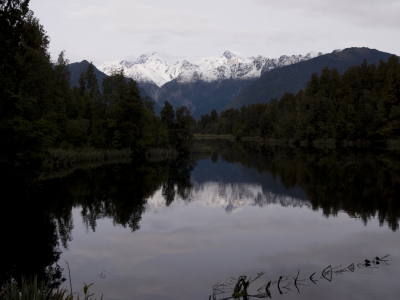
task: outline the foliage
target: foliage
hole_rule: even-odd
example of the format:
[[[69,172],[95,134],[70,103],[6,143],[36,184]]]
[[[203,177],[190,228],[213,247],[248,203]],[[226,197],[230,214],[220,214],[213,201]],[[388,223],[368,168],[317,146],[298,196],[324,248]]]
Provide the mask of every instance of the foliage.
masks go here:
[[[12,281],[6,283],[4,289],[0,293],[0,299],[5,300],[73,300],[73,296],[72,293],[68,294],[68,290],[59,288],[55,289],[50,287],[49,282],[46,283],[43,281],[39,283],[38,282],[36,274],[33,279],[29,281],[22,277],[21,286],[19,287],[17,283]],[[94,294],[89,294],[89,287],[93,285],[93,283],[88,285],[84,283],[83,291],[84,293],[84,300],[89,300]],[[79,292],[76,299],[79,300]],[[102,295],[101,299],[104,297]]]
[[[0,134],[1,140],[0,161],[4,167],[15,167],[20,169],[24,166],[39,167],[48,147],[54,139],[56,128],[51,122],[50,112],[52,105],[53,70],[49,61],[50,57],[47,51],[49,40],[43,27],[28,9],[28,1],[0,1],[1,46],[0,51],[1,62],[0,73],[0,96],[1,100],[0,109]]]
[[[44,282],[38,283],[37,276],[35,276],[33,280],[29,281],[22,277],[21,287],[19,288],[17,284],[13,281],[6,283],[5,287],[2,291],[1,299],[4,300],[74,300],[72,295],[67,296],[67,290],[63,289],[59,289],[55,290],[50,287],[49,284]]]
[[[190,110],[184,107],[177,109],[177,121],[173,110],[173,123],[169,129],[154,112],[155,102],[148,97],[142,98],[137,83],[131,79],[126,79],[122,70],[116,70],[109,76],[103,79],[101,93],[97,77],[98,71],[92,63],[87,63],[79,76],[78,85],[71,88],[71,78],[70,65],[63,50],[56,61],[52,62],[48,50],[50,39],[39,21],[28,8],[29,1],[10,0],[0,2],[1,29],[0,66],[0,156],[0,164],[17,173],[36,176],[44,160],[49,155],[48,148],[93,147],[100,149],[120,149],[130,148],[133,154],[144,155],[147,149],[153,147],[168,148],[169,141],[174,145],[180,144],[179,139],[190,139],[189,127],[191,121]]]

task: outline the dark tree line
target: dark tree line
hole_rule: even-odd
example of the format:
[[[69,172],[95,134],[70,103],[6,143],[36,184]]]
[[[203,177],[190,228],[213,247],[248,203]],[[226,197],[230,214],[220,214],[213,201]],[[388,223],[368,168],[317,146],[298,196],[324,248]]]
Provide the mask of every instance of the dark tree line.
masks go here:
[[[14,168],[19,167],[31,170],[39,168],[50,147],[66,148],[87,146],[112,149],[131,148],[134,154],[143,153],[148,147],[167,147],[172,143],[175,147],[181,139],[189,139],[190,111],[183,106],[172,112],[167,101],[163,111],[169,111],[162,119],[154,114],[154,103],[149,97],[141,98],[136,81],[125,79],[123,71],[116,70],[108,77],[103,80],[101,94],[92,62],[81,74],[77,86],[70,88],[69,62],[62,51],[57,60],[53,62],[48,51],[50,39],[43,27],[28,6],[29,0],[0,0],[0,160],[2,167]]]
[[[268,103],[243,106],[240,110],[232,109],[222,111],[219,115],[215,110],[209,115],[203,115],[194,128],[195,133],[232,134],[238,137],[249,136],[258,136],[270,139],[292,139],[298,141],[321,139],[352,140],[363,140],[376,141],[392,139],[398,139],[400,135],[400,69],[399,58],[394,55],[386,62],[380,61],[378,67],[374,64],[368,65],[366,61],[359,66],[350,67],[342,76],[336,69],[323,68],[321,75],[313,74],[305,90],[301,90],[297,95],[287,93],[279,99],[273,99]]]

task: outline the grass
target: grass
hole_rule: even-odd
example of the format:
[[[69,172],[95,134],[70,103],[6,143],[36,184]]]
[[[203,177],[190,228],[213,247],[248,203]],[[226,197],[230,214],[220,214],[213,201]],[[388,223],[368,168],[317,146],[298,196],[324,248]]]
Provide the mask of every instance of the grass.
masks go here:
[[[5,300],[72,300],[73,296],[69,294],[66,289],[60,289],[54,290],[50,288],[48,283],[43,283],[45,282],[38,283],[36,275],[33,280],[29,281],[24,278],[22,280],[21,289],[14,281],[7,282],[0,294],[0,299]]]
[[[17,284],[12,280],[9,282],[7,282],[0,292],[0,299],[3,300],[73,300],[73,294],[66,289],[53,289],[49,287],[49,282],[46,283],[43,281],[39,283],[36,275],[33,280],[27,280],[22,276],[22,281],[20,289]],[[89,300],[94,294],[89,294],[89,287],[93,285],[93,283],[87,285],[85,282],[83,290],[84,297],[83,300]],[[76,300],[79,300],[79,294],[78,292]],[[101,300],[102,300],[103,296],[102,295]]]
[[[146,150],[146,159],[153,162],[162,161],[176,158],[178,154],[177,150],[174,148],[169,147],[171,148],[150,148]]]
[[[316,148],[325,148],[332,149],[336,148],[336,139],[331,138],[329,139],[317,139],[312,142],[312,145]]]
[[[211,153],[215,152],[215,149],[214,149],[209,145],[199,142],[193,142],[193,143],[190,148],[190,152],[193,153]]]
[[[132,154],[130,149],[123,149],[119,150],[113,149],[97,149],[89,147],[84,148],[64,149],[49,149],[50,156],[43,162],[42,167],[43,172],[39,175],[39,180],[43,180],[55,178],[62,178],[72,173],[78,169],[90,169],[98,167],[105,164],[126,163],[130,163]]]
[[[240,140],[246,142],[265,142],[265,139],[261,137],[257,136],[243,136],[245,137],[241,137]]]
[[[233,140],[236,138],[233,135],[229,134],[220,134],[222,135],[214,134],[195,134],[193,135],[194,139],[228,139]]]
[[[66,149],[50,149],[49,152],[50,152],[49,163],[54,166],[65,165],[71,165],[84,162],[94,162],[125,158],[123,159],[129,159],[131,156],[131,150],[127,148],[119,150],[115,149],[97,149],[88,147],[86,148],[79,148],[64,150]]]
[[[100,167],[101,166],[112,164],[127,164],[131,163],[131,158],[118,158],[116,159],[111,159],[103,161],[87,162],[82,162],[78,164],[68,165],[64,165],[60,168],[52,168],[48,169],[44,172],[41,173],[39,177],[39,181],[50,179],[59,178],[64,178],[71,174],[77,170],[88,170]]]
[[[276,146],[287,147],[285,146],[295,147],[296,145],[296,140],[292,139],[273,139],[271,138],[266,140],[266,145],[272,146]],[[300,143],[301,145],[301,142]]]

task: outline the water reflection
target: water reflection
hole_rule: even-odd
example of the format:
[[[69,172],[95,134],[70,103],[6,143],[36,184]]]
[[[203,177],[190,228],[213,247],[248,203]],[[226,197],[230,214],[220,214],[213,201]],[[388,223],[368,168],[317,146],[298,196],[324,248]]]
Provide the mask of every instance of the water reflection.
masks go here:
[[[70,232],[73,227],[71,220],[71,210],[78,205],[82,208],[81,215],[87,230],[96,231],[97,220],[108,218],[112,219],[114,225],[118,225],[129,228],[133,231],[139,230],[141,218],[146,209],[147,200],[153,197],[156,191],[161,188],[166,207],[171,204],[177,196],[184,199],[188,198],[192,185],[190,179],[190,174],[196,163],[189,157],[185,156],[173,161],[154,164],[123,164],[101,167],[91,171],[78,170],[73,175],[61,180],[55,180],[44,189],[41,196],[52,200],[52,205],[55,210],[58,223],[63,225],[61,233],[64,247],[71,238]]]
[[[354,218],[359,218],[366,224],[370,218],[377,216],[381,225],[387,223],[392,230],[397,230],[400,213],[400,163],[395,155],[368,153],[341,152],[333,150],[307,153],[304,149],[292,148],[268,148],[257,145],[252,146],[224,141],[217,143],[213,141],[214,153],[200,157],[183,156],[175,161],[154,164],[120,165],[99,168],[94,171],[77,171],[74,175],[62,180],[46,190],[48,199],[57,196],[58,209],[55,213],[59,226],[62,230],[63,246],[70,239],[68,229],[73,226],[69,217],[72,206],[81,205],[83,220],[89,230],[96,231],[96,219],[111,218],[113,223],[127,227],[134,231],[139,229],[141,217],[147,208],[162,204],[168,206],[174,201],[180,200],[186,203],[200,201],[206,205],[223,207],[228,214],[247,205],[255,205],[261,207],[271,204],[279,204],[283,206],[308,207],[314,210],[321,210],[326,217],[335,216],[342,210]],[[153,195],[161,188],[162,201]]]
[[[12,276],[39,274],[40,279],[50,279],[55,287],[63,283],[61,263],[65,258],[71,259],[72,266],[79,271],[75,282],[84,282],[91,273],[100,279],[110,280],[111,275],[103,278],[98,276],[108,263],[113,274],[126,274],[118,280],[126,285],[118,297],[108,295],[109,299],[126,298],[133,293],[131,289],[139,290],[143,299],[167,299],[183,280],[186,285],[182,293],[193,300],[203,295],[217,276],[229,276],[232,268],[237,277],[244,269],[253,274],[257,268],[269,267],[265,274],[270,276],[277,270],[288,272],[294,268],[304,267],[303,262],[313,260],[316,267],[322,267],[334,255],[336,259],[345,259],[344,249],[350,251],[352,260],[360,247],[376,252],[385,248],[398,250],[399,246],[389,233],[397,231],[400,214],[400,160],[394,152],[366,152],[343,150],[321,150],[269,147],[220,141],[201,141],[213,147],[213,153],[185,155],[174,161],[153,163],[141,162],[103,166],[92,170],[78,170],[66,178],[45,181],[38,187],[21,190],[18,185],[6,184],[15,196],[10,209],[1,211],[8,221],[1,228],[9,244],[6,255],[8,259],[2,262],[1,282]],[[361,227],[376,221],[386,231],[363,236]],[[89,239],[94,232],[109,244]],[[316,218],[314,211],[319,211],[330,220]],[[340,245],[331,246],[328,237],[340,241]],[[361,220],[357,225],[350,222],[348,216]],[[134,272],[136,281],[141,283],[129,284]],[[178,280],[170,273],[186,275]],[[117,228],[128,228],[128,236]],[[109,219],[115,229],[104,224]],[[193,269],[193,275],[187,274],[190,265]],[[85,232],[80,231],[80,219]],[[322,296],[320,291],[315,293],[316,297]],[[115,290],[115,283],[108,289]],[[158,290],[151,296],[152,289]]]
[[[263,191],[260,184],[246,183],[234,183],[208,182],[201,184],[195,182],[190,192],[190,194],[185,197],[176,197],[174,201],[181,201],[186,204],[193,202],[197,202],[207,206],[215,207],[219,207],[225,210],[229,214],[237,211],[246,206],[254,206],[263,207],[272,204],[278,204],[282,206],[301,207],[305,206],[311,208],[311,204],[306,200],[283,194],[278,194],[271,191]],[[150,209],[155,210],[161,206],[166,205],[165,201],[160,201],[159,197],[153,197],[147,200],[147,205]]]
[[[30,279],[37,275],[39,280],[49,280],[51,287],[57,287],[65,280],[62,275],[63,269],[58,263],[62,252],[60,248],[60,239],[62,242],[63,246],[67,246],[67,240],[71,237],[72,222],[63,222],[63,217],[48,207],[43,199],[35,199],[31,196],[36,193],[37,186],[29,189],[22,189],[22,185],[19,178],[13,178],[1,176],[3,199],[0,211],[0,223],[2,242],[2,258],[0,261],[0,287],[12,277],[20,284],[23,275]],[[71,216],[71,210],[67,208],[64,213]]]
[[[393,230],[397,230],[400,213],[400,157],[398,153],[391,151],[369,152],[351,149],[311,149],[284,147],[265,147],[258,144],[250,145],[225,141],[219,144],[212,140],[211,144],[221,156],[222,160],[232,164],[237,164],[241,166],[240,172],[231,171],[226,176],[226,181],[239,181],[245,177],[252,182],[257,182],[265,189],[275,189],[280,193],[288,194],[295,191],[297,194],[299,187],[310,202],[314,210],[321,210],[326,217],[335,216],[340,210],[344,210],[352,217],[361,219],[365,224],[373,217],[377,216],[381,225],[387,224]],[[274,184],[269,179],[269,175],[274,179]],[[241,177],[236,177],[237,173],[241,173]],[[301,195],[296,198],[305,198]],[[283,187],[287,191],[282,191]]]

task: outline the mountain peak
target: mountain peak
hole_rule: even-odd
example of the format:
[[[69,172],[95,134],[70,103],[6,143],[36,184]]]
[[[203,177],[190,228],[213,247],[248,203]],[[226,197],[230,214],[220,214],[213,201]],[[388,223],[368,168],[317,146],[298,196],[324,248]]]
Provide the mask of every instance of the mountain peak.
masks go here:
[[[143,55],[140,55],[136,61],[137,64],[144,64],[149,58],[149,56],[145,54],[141,54]]]
[[[231,59],[235,57],[240,57],[242,56],[238,53],[230,50],[226,50],[223,54],[224,57],[228,59]]]
[[[162,60],[158,55],[156,52],[151,52],[144,54],[140,55],[136,61],[136,64],[143,64],[150,60],[157,60],[162,61]]]
[[[129,68],[133,66],[135,64],[132,62],[127,60],[123,60],[119,62],[119,66],[120,65],[125,68]]]

